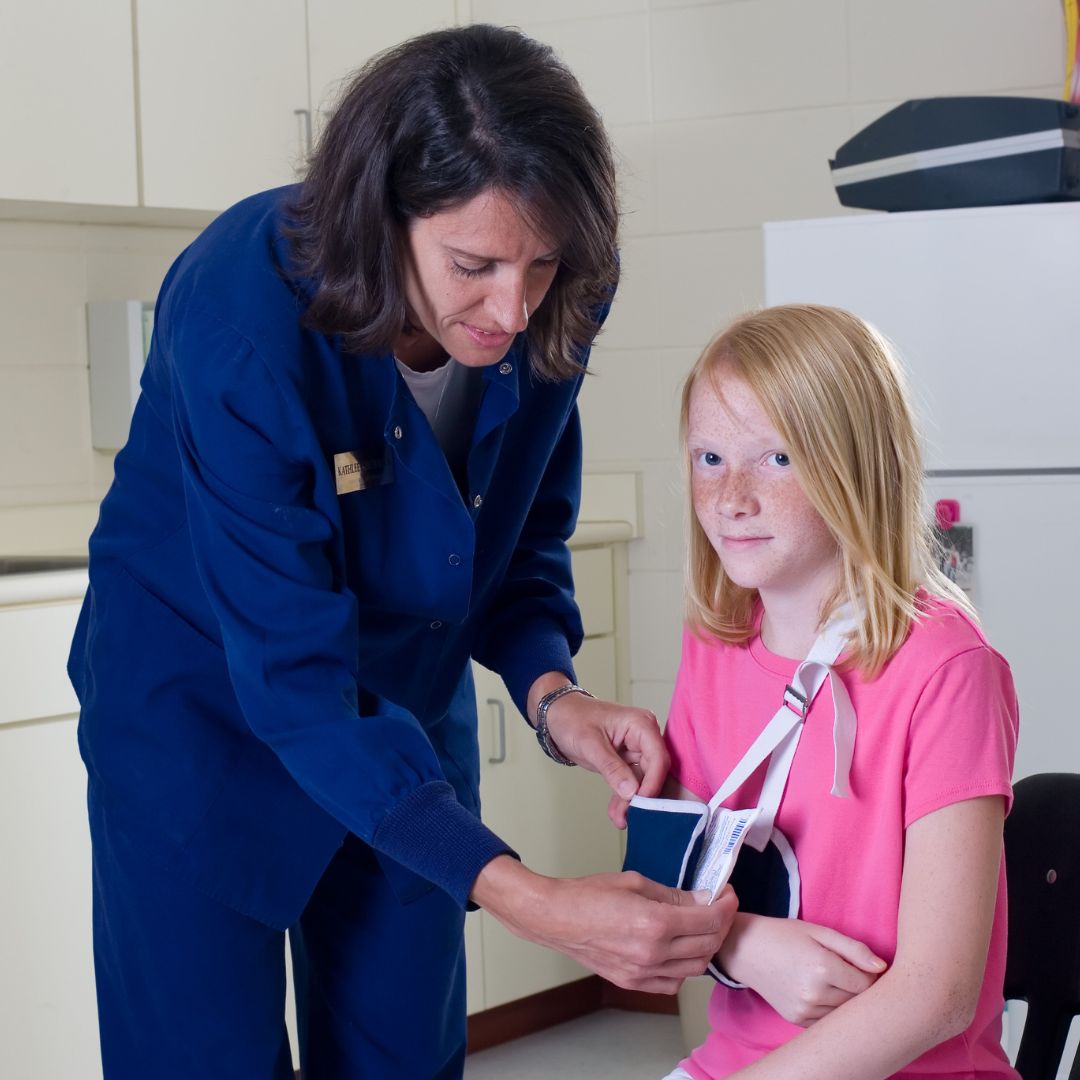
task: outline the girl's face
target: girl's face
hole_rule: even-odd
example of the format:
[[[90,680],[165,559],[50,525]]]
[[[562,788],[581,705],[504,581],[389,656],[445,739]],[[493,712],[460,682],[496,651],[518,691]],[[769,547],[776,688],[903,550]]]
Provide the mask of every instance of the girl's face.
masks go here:
[[[428,361],[449,355],[468,367],[488,366],[500,361],[550,288],[558,267],[559,254],[545,238],[538,236],[511,201],[498,191],[489,190],[450,210],[412,220],[408,226],[405,292],[412,322],[423,332],[399,343],[398,355],[412,366],[433,366]],[[420,357],[420,364],[411,363],[414,356]]]
[[[808,604],[815,610],[837,584],[840,567],[840,546],[804,492],[786,446],[746,381],[720,366],[716,380],[719,396],[707,376],[698,379],[691,392],[688,421],[688,448],[692,464],[691,481],[694,512],[718,556],[728,577],[739,586],[758,590],[767,608],[770,602]]]

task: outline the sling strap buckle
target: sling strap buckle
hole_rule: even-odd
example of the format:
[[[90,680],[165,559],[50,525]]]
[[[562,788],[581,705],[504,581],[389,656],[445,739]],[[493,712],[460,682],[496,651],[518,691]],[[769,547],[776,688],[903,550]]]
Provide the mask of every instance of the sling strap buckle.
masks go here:
[[[807,696],[802,693],[790,684],[785,687],[783,702],[788,708],[802,719],[806,718],[809,706]]]

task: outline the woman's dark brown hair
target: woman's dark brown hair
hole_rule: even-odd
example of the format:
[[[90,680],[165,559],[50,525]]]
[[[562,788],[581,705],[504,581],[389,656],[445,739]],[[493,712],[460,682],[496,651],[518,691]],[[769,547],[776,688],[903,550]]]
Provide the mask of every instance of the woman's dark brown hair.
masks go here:
[[[551,291],[531,317],[527,332],[532,368],[544,379],[567,378],[578,371],[575,348],[593,340],[599,306],[610,297],[618,278],[616,185],[611,149],[600,119],[575,79],[549,47],[513,30],[483,24],[420,35],[376,57],[355,76],[324,131],[291,211],[290,231],[299,272],[315,283],[306,323],[322,332],[341,335],[345,349],[358,353],[390,348],[407,321],[402,262],[408,221],[452,208],[489,189],[497,189],[517,204],[533,229],[559,247],[560,263]]]

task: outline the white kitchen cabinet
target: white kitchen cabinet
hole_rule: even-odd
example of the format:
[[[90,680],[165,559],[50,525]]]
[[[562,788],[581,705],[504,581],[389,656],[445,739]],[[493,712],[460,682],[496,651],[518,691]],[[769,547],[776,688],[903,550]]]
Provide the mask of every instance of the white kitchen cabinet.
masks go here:
[[[467,960],[466,983],[466,995],[467,1011],[470,1015],[483,1009],[485,998],[484,954],[481,920],[487,916],[482,910],[466,914],[464,935]]]
[[[221,210],[249,194],[296,180],[303,171],[309,139],[318,133],[308,127],[314,107],[316,129],[349,75],[380,50],[422,31],[455,24],[455,0],[423,0],[394,6],[348,0],[265,0],[254,17],[251,6],[238,0],[191,0],[183,5],[164,0],[137,0],[137,17],[143,204],[150,207]]]
[[[85,805],[86,777],[76,744],[76,702],[64,666],[87,579],[83,571],[0,578],[0,644],[4,684],[0,699],[0,790],[6,812],[0,820],[0,924],[9,929],[0,943],[0,1029],[4,1034],[3,1074],[42,1080],[100,1080],[91,937],[91,857]],[[621,835],[606,822],[606,785],[585,770],[559,767],[544,757],[531,730],[512,705],[500,680],[477,667],[484,816],[540,872],[574,876],[619,868]],[[575,662],[581,683],[600,696],[627,701],[629,677],[626,667],[626,541],[637,533],[636,477],[624,474],[585,476],[583,503],[592,513],[572,540],[577,596],[588,636]],[[470,1013],[579,978],[587,973],[568,959],[513,938],[487,912],[474,912],[466,919],[467,999]],[[492,765],[499,740],[493,700],[505,710],[506,762]],[[295,1049],[295,1017],[289,1016]]]
[[[0,143],[5,149],[0,178],[0,199],[133,206],[138,202],[136,155],[134,68],[130,0],[36,0],[32,3],[6,3],[0,9]]]
[[[318,129],[350,75],[378,52],[418,34],[455,25],[455,0],[411,0],[407,3],[388,4],[374,0],[307,0],[309,47],[310,98]]]
[[[11,149],[0,177],[0,200],[219,212],[246,195],[298,179],[312,140],[348,76],[379,51],[422,32],[456,25],[456,0],[419,0],[390,6],[367,0],[265,0],[255,9],[239,0],[100,0],[92,6],[75,0],[45,0],[32,4],[7,4],[0,12],[0,93],[8,104],[0,118],[0,140]]]
[[[217,211],[252,193],[294,181],[305,151],[303,120],[295,110],[309,110],[305,0],[264,0],[255,7],[243,0],[136,0],[140,112],[139,121],[143,205]]]
[[[0,790],[5,811],[0,823],[0,922],[7,930],[0,938],[0,1024],[3,1031],[3,1074],[40,1080],[101,1080],[91,942],[90,844],[86,816],[86,775],[78,753],[76,737],[76,700],[65,674],[66,656],[85,586],[85,574],[40,575],[44,584],[62,583],[44,603],[0,603],[0,654],[3,658],[4,688],[0,698]]]
[[[6,4],[0,14],[0,93],[8,105],[0,118],[0,138],[11,150],[0,174],[0,200],[65,203],[217,212],[257,191],[294,182],[302,172],[312,140],[348,76],[378,52],[421,32],[456,25],[456,0],[421,0],[378,8],[358,0],[262,0],[257,10],[239,0],[106,0],[43,0],[37,3]]]

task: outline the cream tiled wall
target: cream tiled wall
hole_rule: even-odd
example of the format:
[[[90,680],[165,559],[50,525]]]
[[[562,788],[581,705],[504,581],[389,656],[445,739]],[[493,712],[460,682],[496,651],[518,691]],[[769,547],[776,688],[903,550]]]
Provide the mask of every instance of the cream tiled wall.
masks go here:
[[[604,115],[620,154],[624,193],[623,283],[582,398],[589,470],[638,469],[644,478],[645,537],[630,544],[633,699],[664,714],[678,657],[683,504],[676,458],[676,415],[679,384],[705,340],[733,313],[762,301],[761,222],[839,213],[825,162],[842,142],[871,120],[905,98],[950,93],[1007,93],[1058,96],[1064,71],[1064,31],[1059,0],[617,0],[458,0],[460,16],[518,26],[558,48]],[[5,508],[28,505],[92,507],[108,484],[112,457],[90,449],[84,313],[87,299],[151,298],[172,257],[195,235],[193,229],[90,226],[0,221],[0,528]]]
[[[86,302],[111,299],[154,299],[160,280],[174,257],[196,235],[193,229],[106,226],[0,220],[0,533],[0,551],[22,550],[24,537],[17,534],[17,518],[4,512],[18,507],[65,506],[67,519],[90,520],[111,478],[112,455],[91,449],[86,333]],[[46,524],[43,535],[28,538],[37,551],[52,550]]]

